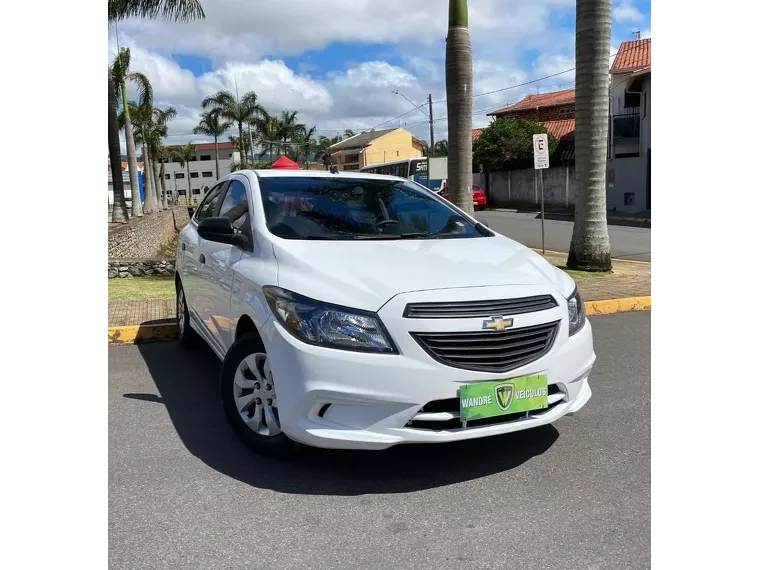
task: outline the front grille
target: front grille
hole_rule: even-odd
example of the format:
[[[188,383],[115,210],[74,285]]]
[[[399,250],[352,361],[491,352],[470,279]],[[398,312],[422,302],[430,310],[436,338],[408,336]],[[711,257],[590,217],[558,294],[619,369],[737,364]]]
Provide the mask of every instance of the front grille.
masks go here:
[[[432,333],[410,333],[427,353],[440,362],[449,366],[465,369],[492,372],[505,372],[533,362],[545,354],[551,349],[557,333],[560,321],[513,329],[500,332],[488,331]]]
[[[403,316],[407,318],[435,319],[448,318],[476,318],[481,317],[486,318],[494,316],[505,316],[535,312],[552,309],[558,306],[556,300],[550,295],[539,295],[537,296],[509,299],[477,301],[453,302],[439,302],[411,303],[406,306]]]

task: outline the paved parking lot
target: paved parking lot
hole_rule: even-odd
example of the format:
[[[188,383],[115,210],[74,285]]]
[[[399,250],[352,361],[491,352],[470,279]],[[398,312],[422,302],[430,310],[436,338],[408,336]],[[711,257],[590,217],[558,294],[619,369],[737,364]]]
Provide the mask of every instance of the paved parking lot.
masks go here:
[[[234,438],[217,404],[216,380],[220,363],[208,349],[187,352],[174,343],[109,347],[109,568],[256,569],[405,569],[410,568],[629,569],[650,568],[650,313],[629,313],[592,318],[598,360],[591,382],[595,395],[580,414],[528,432],[451,445],[400,447],[378,453],[311,450],[293,463],[256,457]]]

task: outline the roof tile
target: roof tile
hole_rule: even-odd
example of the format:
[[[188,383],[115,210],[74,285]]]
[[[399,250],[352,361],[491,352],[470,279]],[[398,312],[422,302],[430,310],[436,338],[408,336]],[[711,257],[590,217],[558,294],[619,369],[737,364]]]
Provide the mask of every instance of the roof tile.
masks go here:
[[[611,69],[611,73],[636,70],[651,66],[651,38],[622,42],[618,51]]]
[[[575,102],[575,89],[565,90],[541,94],[529,95],[520,101],[510,106],[488,113],[491,116],[520,111],[563,105],[571,104]]]

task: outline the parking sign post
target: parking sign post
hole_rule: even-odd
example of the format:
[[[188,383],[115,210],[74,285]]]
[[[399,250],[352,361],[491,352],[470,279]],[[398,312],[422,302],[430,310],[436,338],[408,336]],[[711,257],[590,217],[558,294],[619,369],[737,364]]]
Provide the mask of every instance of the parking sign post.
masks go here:
[[[549,158],[547,134],[533,134],[533,140],[534,162],[535,175],[539,178],[540,184],[541,221],[542,247],[542,251],[545,256],[545,216],[544,201],[543,182],[542,169],[549,168]]]

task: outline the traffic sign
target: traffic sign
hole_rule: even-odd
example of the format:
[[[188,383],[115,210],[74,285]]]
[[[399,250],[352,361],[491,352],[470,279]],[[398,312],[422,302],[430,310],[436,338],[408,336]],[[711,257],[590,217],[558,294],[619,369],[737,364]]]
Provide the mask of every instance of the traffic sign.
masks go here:
[[[542,169],[549,168],[549,155],[547,134],[533,134],[534,167],[536,169]]]

